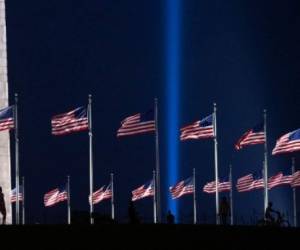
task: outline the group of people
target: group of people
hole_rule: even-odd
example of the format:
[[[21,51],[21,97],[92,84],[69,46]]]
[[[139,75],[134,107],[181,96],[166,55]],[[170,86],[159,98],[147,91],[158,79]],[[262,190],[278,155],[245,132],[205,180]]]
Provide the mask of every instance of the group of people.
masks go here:
[[[223,225],[228,225],[228,219],[231,215],[230,208],[230,206],[226,198],[227,197],[222,197],[222,199],[220,203],[219,212],[220,224]],[[280,215],[279,211],[274,210],[272,207],[273,206],[272,202],[269,202],[268,206],[266,209],[264,217],[265,224],[270,225],[275,225],[278,218]],[[135,210],[133,202],[130,202],[129,209],[129,222],[133,224],[139,223],[139,219],[136,210]],[[175,222],[175,218],[173,214],[172,214],[170,210],[169,209],[166,218],[167,224],[174,224]],[[277,217],[276,221],[275,213]]]
[[[221,202],[220,205],[220,215],[219,213],[221,224],[223,225],[227,225],[227,219],[229,215],[230,217],[230,207],[227,201],[226,197],[223,197]],[[133,224],[137,224],[140,223],[140,220],[137,212],[132,201],[130,201],[129,204],[128,213],[129,219],[129,223]],[[175,217],[171,212],[169,209],[167,213],[166,220],[167,224],[174,224],[175,222]]]
[[[280,212],[272,208],[273,206],[272,202],[269,202],[264,215],[264,221],[266,225],[276,225],[276,223],[280,223],[280,221],[282,218]],[[219,210],[220,221],[222,225],[227,225],[227,218],[231,216],[230,211],[230,207],[226,199],[226,197],[223,197],[221,202],[220,205],[220,212]]]

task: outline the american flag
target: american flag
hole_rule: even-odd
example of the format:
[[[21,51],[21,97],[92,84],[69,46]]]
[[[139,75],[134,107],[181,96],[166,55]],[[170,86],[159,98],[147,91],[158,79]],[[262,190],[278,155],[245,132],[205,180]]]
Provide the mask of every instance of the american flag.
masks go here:
[[[253,176],[252,174],[248,174],[248,175],[242,177],[237,180],[237,185],[236,185],[238,192],[245,192],[250,191],[251,187],[252,184],[254,180],[253,181]]]
[[[65,188],[61,189],[57,188],[50,191],[44,195],[44,206],[47,207],[52,206],[60,202],[62,202],[66,200],[68,200],[68,194],[66,189]]]
[[[181,141],[193,139],[198,139],[213,138],[214,136],[213,118],[213,114],[211,114],[203,119],[195,122],[180,129],[181,133],[180,138]]]
[[[253,181],[249,190],[250,191],[258,189],[260,189],[264,188],[264,179],[262,178],[257,179],[253,180]]]
[[[289,153],[300,150],[300,129],[298,129],[294,131],[286,134],[281,137],[277,140],[276,145],[272,152],[272,156],[273,155],[284,153]]]
[[[214,181],[210,182],[208,182],[203,188],[203,192],[211,194],[211,193],[215,193],[216,191],[216,182]],[[229,182],[219,182],[218,185],[218,192],[227,192],[231,190],[231,183]]]
[[[194,192],[194,189],[193,178],[191,177],[187,179],[179,182],[175,185],[170,187],[169,189],[172,196],[172,199],[176,199],[186,194],[190,194]]]
[[[16,196],[16,188],[14,188],[11,192],[11,203],[17,202],[16,201],[17,197]],[[23,187],[21,186],[19,186],[19,201],[23,201]]]
[[[252,145],[265,143],[265,137],[264,128],[264,124],[262,123],[260,123],[253,128],[244,133],[242,136],[235,145],[236,150],[240,150],[241,149],[245,146],[248,145]]]
[[[88,130],[89,128],[89,124],[88,120],[87,109],[84,107],[80,107],[66,113],[60,114],[52,117],[51,121],[52,129],[52,134],[55,135],[65,135],[71,133]]]
[[[268,189],[271,189],[278,186],[286,185],[290,185],[292,181],[292,175],[290,175],[284,176],[282,172],[279,172],[279,173],[273,176],[268,179]]]
[[[0,131],[9,129],[13,129],[14,127],[14,106],[10,106],[6,108],[0,110]]]
[[[151,181],[150,181],[144,185],[132,191],[132,201],[135,201],[146,197],[153,196],[154,196],[154,183],[152,179]]]
[[[300,171],[296,171],[292,176],[291,186],[294,187],[299,187],[300,185]]]
[[[134,135],[138,134],[142,134],[152,132],[156,130],[156,128],[154,116],[154,112],[155,111],[151,110],[145,113],[140,113],[130,116],[126,118],[121,122],[121,126],[118,130],[117,133],[117,137]]]
[[[106,199],[111,199],[112,197],[112,187],[110,183],[105,189],[105,186],[103,186],[92,194],[92,198],[93,204],[96,204]],[[90,201],[90,196],[89,199]]]

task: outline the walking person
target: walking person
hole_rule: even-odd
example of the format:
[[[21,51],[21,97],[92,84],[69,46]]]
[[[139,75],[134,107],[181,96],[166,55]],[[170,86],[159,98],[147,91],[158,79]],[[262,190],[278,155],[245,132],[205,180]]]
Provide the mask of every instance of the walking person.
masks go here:
[[[4,195],[2,191],[2,187],[0,185],[0,211],[2,215],[2,224],[6,224],[6,208],[5,204]]]

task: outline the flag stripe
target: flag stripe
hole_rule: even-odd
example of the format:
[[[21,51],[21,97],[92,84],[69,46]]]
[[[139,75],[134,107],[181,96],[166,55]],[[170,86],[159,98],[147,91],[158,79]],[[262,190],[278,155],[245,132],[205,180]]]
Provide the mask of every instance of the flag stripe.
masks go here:
[[[213,116],[214,115],[209,115],[211,116],[206,117],[200,121],[197,121],[180,129],[181,133],[180,138],[181,141],[193,139],[201,139],[212,138],[214,137]]]
[[[57,188],[55,189],[50,191],[44,195],[44,203],[45,207],[49,207],[54,205],[60,202],[62,202],[68,199],[68,194],[66,190],[61,191]]]
[[[299,187],[300,185],[300,171],[296,171],[292,176],[291,186],[294,187],[292,188]]]
[[[179,182],[175,185],[170,187],[169,190],[171,194],[172,198],[172,199],[176,199],[181,197],[182,196],[187,194],[191,194],[194,193],[194,187],[192,178],[189,178],[187,179]]]
[[[103,186],[92,194],[92,200],[93,204],[96,204],[104,200],[112,198],[112,196],[111,183],[105,190],[105,186]],[[90,198],[89,196],[89,200],[90,202]]]
[[[286,185],[291,185],[293,178],[293,176],[291,175],[284,176],[282,172],[280,172],[274,176],[273,176],[268,179],[268,189],[271,189],[275,187]]]
[[[87,113],[87,109],[83,107],[80,107],[66,113],[60,114],[53,117],[52,118],[51,122],[52,128],[52,134],[55,135],[63,135],[76,132],[88,130],[89,129],[89,125]]]
[[[264,129],[262,125],[257,125],[259,126],[261,131],[254,131],[254,129],[250,129],[249,131],[245,132],[235,145],[236,150],[240,150],[241,149],[245,146],[249,145],[253,145],[265,143],[265,134],[263,130]]]
[[[300,129],[297,129],[282,136],[278,139],[274,148],[272,151],[272,155],[274,155],[284,153],[288,153],[300,150]]]
[[[0,110],[0,131],[13,129],[14,127],[14,106],[10,106],[5,108],[4,108]]]
[[[133,115],[126,118],[121,122],[121,126],[118,130],[117,133],[117,137],[134,135],[139,134],[141,134],[155,131],[156,127],[155,123],[154,116],[145,121],[143,120],[142,119],[142,115],[143,114],[140,113]]]
[[[203,188],[203,192],[211,194],[211,193],[215,193],[216,191],[216,182],[214,181],[210,182],[208,182]],[[218,185],[218,192],[227,192],[231,190],[231,183],[229,182],[219,182]]]
[[[154,196],[154,188],[153,186],[154,184],[152,180],[147,186],[147,184],[140,187],[132,191],[132,201],[135,201],[146,197],[153,196]]]

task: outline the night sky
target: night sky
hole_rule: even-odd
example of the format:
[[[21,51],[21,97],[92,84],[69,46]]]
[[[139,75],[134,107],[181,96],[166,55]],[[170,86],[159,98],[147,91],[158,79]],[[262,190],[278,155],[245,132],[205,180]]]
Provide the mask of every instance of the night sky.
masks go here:
[[[116,132],[125,117],[140,112],[144,112],[153,107],[155,96],[159,101],[159,118],[163,219],[168,209],[168,173],[167,154],[169,146],[166,139],[169,123],[174,122],[182,126],[205,117],[213,112],[213,101],[218,105],[219,175],[222,181],[228,178],[229,164],[233,166],[234,183],[241,176],[251,173],[261,175],[263,156],[263,145],[255,145],[236,152],[233,145],[245,131],[263,120],[263,110],[267,109],[268,119],[268,147],[270,154],[278,137],[300,127],[299,109],[300,105],[300,1],[220,1],[180,0],[180,32],[179,51],[180,57],[179,78],[178,121],[167,121],[170,90],[166,83],[168,66],[166,58],[169,44],[176,41],[168,41],[167,13],[168,9],[167,0],[142,1],[138,0],[102,0],[26,1],[10,0],[6,2],[7,21],[8,72],[10,104],[14,104],[14,93],[19,93],[20,172],[26,181],[26,218],[28,223],[64,223],[67,219],[65,202],[49,209],[43,207],[43,196],[47,191],[64,184],[67,175],[71,175],[71,204],[73,210],[88,211],[89,175],[88,134],[84,132],[57,137],[51,135],[51,116],[88,104],[88,94],[93,94],[94,166],[94,189],[108,183],[112,171],[115,175],[115,189],[116,219],[121,222],[127,222],[127,209],[132,190],[152,178],[152,171],[155,167],[155,139],[153,134],[116,139]],[[192,169],[196,167],[198,222],[203,223],[215,223],[215,197],[202,192],[203,184],[214,179],[213,140],[199,140],[179,143],[178,168],[178,181],[192,175]],[[263,190],[239,194],[234,190],[234,212],[237,223],[251,223],[255,217],[262,217],[263,205]],[[292,216],[292,190],[287,187],[279,187],[269,191],[269,197],[275,208]],[[291,170],[291,157],[296,156],[296,169],[300,168],[300,153],[272,157],[269,153],[269,176],[281,171],[288,175]],[[186,196],[177,201],[179,205],[177,222],[192,223],[192,196]],[[137,209],[144,222],[152,222],[152,198],[136,201]],[[110,214],[110,202],[106,201],[95,206],[95,212]],[[14,145],[12,132],[12,159],[14,163]]]

